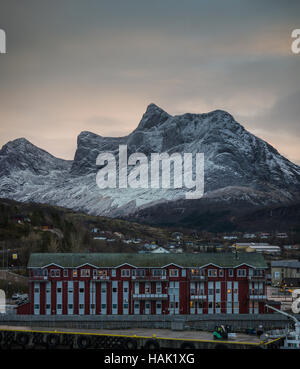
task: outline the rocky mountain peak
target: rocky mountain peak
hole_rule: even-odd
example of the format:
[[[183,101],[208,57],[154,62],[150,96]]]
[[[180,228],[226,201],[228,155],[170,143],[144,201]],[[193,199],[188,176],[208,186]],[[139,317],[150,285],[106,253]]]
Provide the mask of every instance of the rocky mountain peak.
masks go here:
[[[145,113],[144,113],[140,122],[137,128],[137,130],[149,130],[155,127],[157,127],[164,123],[167,119],[171,117],[170,115],[154,103],[152,103],[148,105],[148,106]]]

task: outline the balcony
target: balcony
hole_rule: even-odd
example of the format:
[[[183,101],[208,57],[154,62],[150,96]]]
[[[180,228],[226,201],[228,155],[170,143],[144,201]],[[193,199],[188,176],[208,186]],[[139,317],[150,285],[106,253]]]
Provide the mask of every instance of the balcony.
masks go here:
[[[169,297],[168,296],[167,294],[155,294],[147,293],[145,294],[133,294],[133,299],[136,300],[165,300]]]
[[[250,300],[256,300],[263,301],[267,299],[267,296],[266,295],[250,294],[249,297]]]
[[[202,275],[191,275],[191,280],[194,281],[206,281],[207,279],[207,277]]]
[[[38,282],[47,282],[48,280],[48,276],[31,276],[30,279],[31,281]]]
[[[266,281],[266,277],[264,276],[248,276],[248,280],[250,281],[257,282],[261,281],[259,282],[264,282]]]
[[[97,282],[98,280],[98,282],[109,281],[110,279],[110,277],[108,276],[93,276],[93,281]]]
[[[151,276],[132,276],[132,280],[139,281],[167,281],[168,279],[168,277],[166,276],[153,276],[149,275]]]
[[[195,301],[202,300],[206,300],[207,296],[205,295],[192,295],[190,296],[191,300],[197,300]]]

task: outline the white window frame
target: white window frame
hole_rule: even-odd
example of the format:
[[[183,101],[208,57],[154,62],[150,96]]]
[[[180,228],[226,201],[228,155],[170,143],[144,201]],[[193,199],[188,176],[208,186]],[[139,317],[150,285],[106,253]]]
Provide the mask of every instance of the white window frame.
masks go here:
[[[81,269],[80,272],[80,277],[90,277],[90,269]]]
[[[169,276],[172,277],[179,277],[179,270],[177,269],[170,269],[169,272]],[[175,274],[176,275],[173,274],[174,272]]]
[[[216,269],[208,269],[208,277],[218,277],[218,270]]]
[[[246,277],[247,275],[247,270],[245,269],[238,269],[237,272],[237,277]]]
[[[126,278],[130,277],[131,273],[130,274],[130,269],[122,269],[121,272],[121,277]]]

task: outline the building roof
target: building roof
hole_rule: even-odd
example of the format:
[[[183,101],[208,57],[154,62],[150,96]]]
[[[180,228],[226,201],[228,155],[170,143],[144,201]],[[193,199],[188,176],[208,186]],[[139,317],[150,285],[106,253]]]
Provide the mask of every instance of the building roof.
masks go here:
[[[296,260],[279,260],[277,261],[272,261],[271,263],[271,267],[278,267],[285,268],[283,267],[292,268],[300,268],[300,262]]]
[[[274,250],[280,250],[280,247],[279,246],[271,245],[266,246],[256,245],[250,245],[249,248],[251,248],[259,250],[269,250],[267,249]]]
[[[238,242],[233,245],[240,246],[246,246],[244,247],[253,246],[269,246],[269,243],[258,243],[248,242],[244,243],[242,242]]]
[[[55,264],[64,267],[78,267],[85,264],[90,264],[96,267],[116,267],[126,263],[138,267],[163,267],[170,264],[175,264],[184,267],[199,267],[212,264],[222,267],[229,268],[238,266],[242,264],[246,264],[258,268],[268,268],[263,256],[259,254],[239,253],[237,259],[233,253],[208,253],[192,254],[188,253],[174,254],[173,253],[167,254],[163,253],[153,254],[119,253],[31,253],[27,268],[40,268],[51,264]]]

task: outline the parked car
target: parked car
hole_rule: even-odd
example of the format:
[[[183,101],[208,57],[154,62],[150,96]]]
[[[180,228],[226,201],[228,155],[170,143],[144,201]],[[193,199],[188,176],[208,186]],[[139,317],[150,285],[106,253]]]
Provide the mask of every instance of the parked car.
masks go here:
[[[15,300],[19,299],[21,296],[21,294],[19,293],[15,293],[12,295],[12,299]]]

